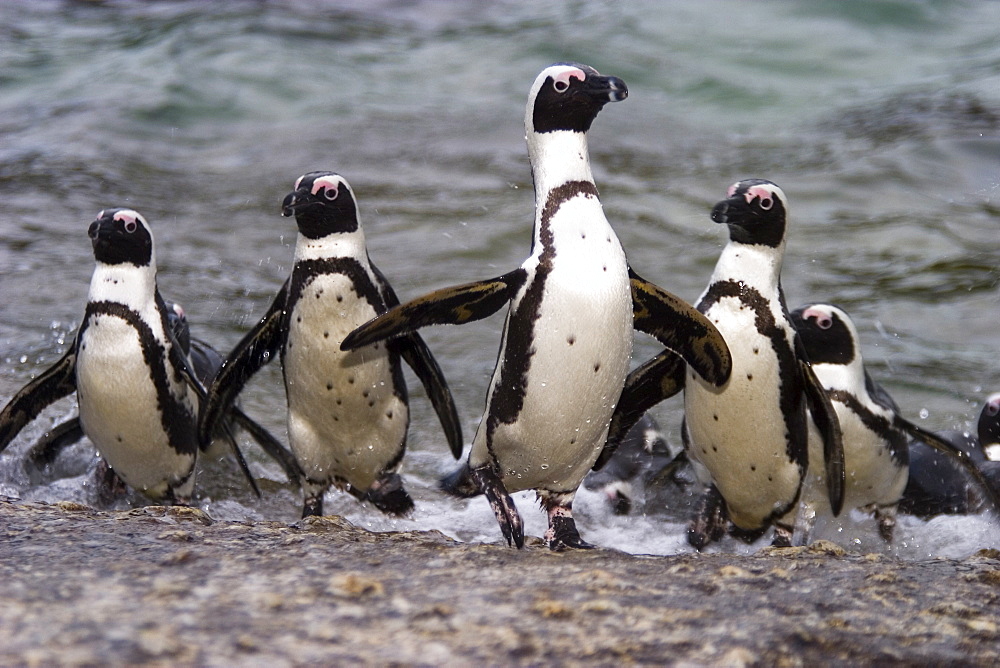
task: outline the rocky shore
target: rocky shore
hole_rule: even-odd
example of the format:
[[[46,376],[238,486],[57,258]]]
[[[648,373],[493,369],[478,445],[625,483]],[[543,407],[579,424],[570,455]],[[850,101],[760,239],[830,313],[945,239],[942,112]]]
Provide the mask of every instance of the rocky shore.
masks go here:
[[[198,665],[401,664],[405,665],[638,664],[787,665],[952,664],[994,666],[1000,663],[1000,551],[986,550],[964,560],[900,561],[880,555],[851,554],[825,541],[804,548],[766,549],[753,556],[708,553],[646,558],[603,549],[553,554],[536,539],[520,551],[500,545],[461,544],[437,533],[372,533],[333,516],[290,524],[221,522],[193,509],[152,507],[123,512],[99,512],[81,505],[0,502],[0,665]]]

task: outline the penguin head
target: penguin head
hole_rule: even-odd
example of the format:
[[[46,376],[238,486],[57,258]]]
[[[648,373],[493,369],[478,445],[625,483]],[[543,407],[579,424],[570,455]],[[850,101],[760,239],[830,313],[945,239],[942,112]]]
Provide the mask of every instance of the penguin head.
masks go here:
[[[557,63],[546,68],[537,76],[529,94],[525,123],[528,133],[545,133],[563,131],[586,133],[597,115],[606,103],[624,100],[628,95],[628,90],[624,81],[614,76],[603,76],[590,66],[573,63]]]
[[[785,234],[787,211],[787,200],[782,190],[774,183],[761,179],[750,179],[737,182],[728,189],[727,198],[717,203],[712,209],[711,217],[714,222],[728,225],[731,240],[739,243],[768,246],[778,248],[783,242]]]
[[[346,180],[338,174],[328,171],[315,171],[302,176],[295,182],[294,190],[285,197],[282,204],[282,216],[295,216],[300,234],[311,239],[319,239],[335,233],[349,233],[359,230],[356,203],[352,189]]]
[[[181,348],[186,352],[190,350],[191,345],[190,328],[186,317],[186,313],[180,304],[172,301],[165,301],[164,305],[166,309],[167,322],[170,329]]]
[[[827,304],[814,304],[794,310],[790,315],[792,322],[806,351],[809,361],[814,364],[848,365],[859,358],[858,342],[859,338],[855,326],[847,314],[841,308]]]
[[[92,242],[95,258],[98,262],[111,265],[130,264],[140,267],[152,266],[154,259],[154,245],[151,230],[146,220],[136,211],[123,208],[103,209],[98,213],[97,218],[89,227],[88,234]]]
[[[990,452],[994,449],[988,446],[996,446],[1000,447],[1000,393],[996,393],[988,397],[980,414],[978,425],[978,432],[979,440],[984,450]]]

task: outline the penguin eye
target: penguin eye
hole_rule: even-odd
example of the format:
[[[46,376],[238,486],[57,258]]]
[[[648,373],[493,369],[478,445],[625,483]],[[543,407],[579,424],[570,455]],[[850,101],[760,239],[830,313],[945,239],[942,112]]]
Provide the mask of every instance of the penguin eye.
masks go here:
[[[831,328],[833,323],[832,318],[826,317],[816,317],[816,323],[819,328],[823,330],[827,330]]]
[[[553,87],[557,92],[562,93],[566,91],[569,87],[569,82],[565,80],[559,80],[553,81]]]
[[[339,194],[339,189],[332,187],[328,187],[324,189],[324,196],[327,200],[331,201],[336,200]]]
[[[124,228],[126,232],[130,233],[134,233],[137,228],[137,222],[134,220],[126,220],[124,223]]]
[[[773,206],[773,199],[768,197],[760,199],[759,205],[762,210],[766,211],[770,210]]]
[[[997,415],[1000,411],[1000,402],[992,402],[987,405],[985,411],[986,415],[992,417]]]

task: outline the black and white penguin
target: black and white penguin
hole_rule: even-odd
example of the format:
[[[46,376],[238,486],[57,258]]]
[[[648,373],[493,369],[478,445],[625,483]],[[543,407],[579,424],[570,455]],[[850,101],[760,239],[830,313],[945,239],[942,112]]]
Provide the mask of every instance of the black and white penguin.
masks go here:
[[[96,263],[83,322],[70,349],[60,360],[15,395],[0,414],[0,450],[4,449],[18,433],[48,405],[76,390],[79,409],[79,426],[120,479],[153,500],[181,504],[189,502],[194,484],[194,468],[198,450],[196,418],[201,387],[191,371],[185,355],[170,329],[168,310],[157,289],[153,234],[147,222],[138,212],[128,209],[105,209],[89,227]]]
[[[909,442],[910,460],[909,478],[900,505],[901,512],[927,518],[942,514],[965,514],[977,512],[989,497],[983,493],[981,485],[969,485],[968,467],[957,463],[953,455],[934,448],[918,437]],[[936,434],[967,456],[982,472],[988,488],[1000,496],[1000,402],[1000,392],[987,397],[979,415],[976,433],[964,431],[947,431]]]
[[[192,336],[185,311],[179,303],[165,300],[165,305],[169,329],[177,344],[187,357],[191,371],[204,388],[209,386],[224,361],[223,356],[207,342]],[[230,409],[222,429],[215,435],[217,439],[228,440],[232,438],[232,428],[237,425],[241,427],[255,439],[265,452],[281,465],[290,482],[298,486],[301,476],[301,472],[294,458],[268,430],[245,414],[240,408],[234,405]],[[85,437],[79,416],[75,416],[53,427],[44,433],[28,451],[25,460],[35,468],[41,470],[51,465],[64,449]],[[117,487],[113,472],[99,471],[98,478],[102,485]],[[245,464],[238,449],[235,453],[245,472]],[[114,495],[108,490],[100,490],[110,499]]]
[[[442,289],[392,310],[348,335],[342,347],[352,349],[434,324],[458,324],[486,317],[509,305],[495,371],[488,390],[485,412],[465,465],[442,482],[443,489],[458,496],[487,495],[507,543],[523,547],[523,524],[509,493],[534,489],[548,515],[547,543],[552,550],[591,547],[581,539],[571,512],[574,495],[602,448],[629,364],[634,328],[651,333],[719,383],[728,375],[728,352],[719,334],[689,305],[636,276],[628,266],[624,252],[603,211],[591,171],[586,135],[604,104],[625,99],[628,91],[622,79],[601,75],[590,66],[566,63],[549,66],[537,76],[529,94],[525,117],[526,138],[534,183],[536,208],[531,254],[521,267],[498,278]]]
[[[655,479],[665,475],[664,470],[676,461],[659,426],[649,414],[645,414],[631,429],[607,465],[597,471],[591,471],[583,481],[584,488],[602,494],[614,514],[628,515],[648,496],[654,493]]]
[[[438,415],[455,458],[461,455],[462,439],[457,411],[441,370],[421,338],[415,334],[345,354],[339,347],[346,333],[399,303],[390,285],[369,258],[353,191],[345,178],[331,171],[316,171],[301,176],[282,203],[282,214],[296,217],[298,235],[291,275],[260,322],[229,354],[212,385],[200,421],[200,438],[208,440],[246,382],[264,365],[280,355],[287,399],[289,445],[303,472],[304,516],[322,514],[323,496],[332,484],[344,489],[360,500],[367,500],[387,514],[405,514],[414,506],[397,472],[404,454],[409,420],[408,396],[400,358],[409,364],[424,385]]]
[[[815,376],[788,315],[779,278],[786,244],[787,200],[780,187],[769,181],[751,178],[730,186],[726,198],[713,206],[711,220],[728,226],[729,238],[697,307],[723,334],[733,357],[732,376],[721,388],[705,380],[697,370],[685,366],[667,352],[638,367],[628,378],[601,463],[605,461],[634,420],[656,402],[684,389],[685,418],[682,433],[688,457],[707,489],[701,506],[689,528],[688,541],[699,550],[723,535],[732,521],[734,535],[750,542],[774,524],[776,545],[791,545],[798,499],[808,464],[808,415],[810,411],[823,437],[829,499],[835,515],[841,510],[844,484],[842,439],[835,411]]]
[[[898,406],[888,393],[871,378],[864,365],[857,329],[847,313],[832,304],[812,304],[793,311],[791,317],[815,372],[835,407],[843,435],[845,478],[844,503],[846,508],[858,508],[874,514],[880,534],[886,542],[891,542],[899,503],[907,482],[909,464],[906,423],[900,415]],[[824,470],[820,469],[810,469],[797,526],[803,533],[801,540],[807,542],[814,518],[831,514],[825,491]],[[818,460],[822,455],[818,438],[811,440],[810,460]]]

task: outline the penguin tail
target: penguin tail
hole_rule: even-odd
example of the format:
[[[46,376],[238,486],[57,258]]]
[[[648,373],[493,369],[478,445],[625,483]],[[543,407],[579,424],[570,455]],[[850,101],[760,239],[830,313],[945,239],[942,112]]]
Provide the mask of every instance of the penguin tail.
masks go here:
[[[444,477],[439,482],[439,488],[446,493],[453,496],[461,498],[469,498],[477,496],[483,493],[479,486],[473,478],[471,470],[467,462],[465,462],[458,469]]]

